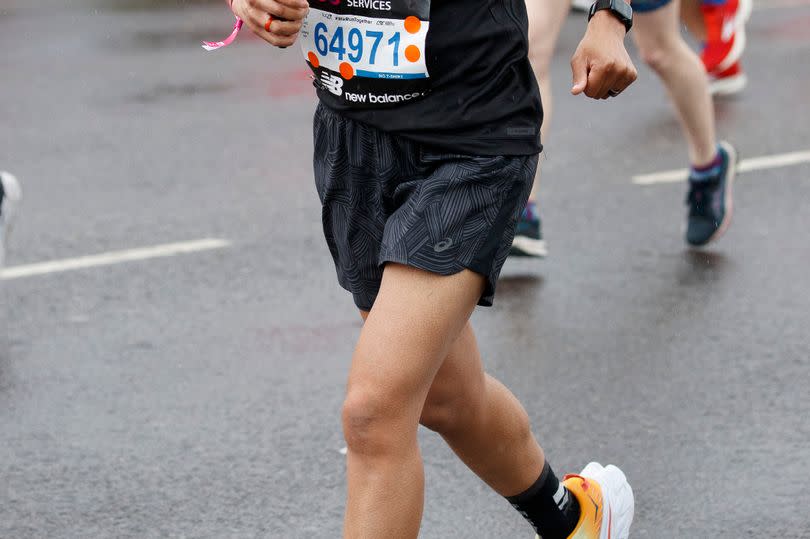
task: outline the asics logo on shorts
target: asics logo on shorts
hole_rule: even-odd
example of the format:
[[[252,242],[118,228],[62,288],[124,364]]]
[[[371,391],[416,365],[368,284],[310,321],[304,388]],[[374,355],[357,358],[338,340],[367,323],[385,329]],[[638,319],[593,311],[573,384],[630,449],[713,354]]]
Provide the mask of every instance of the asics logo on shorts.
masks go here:
[[[320,82],[324,89],[328,90],[331,93],[339,97],[343,95],[343,80],[339,77],[331,75],[328,72],[324,71],[321,76]]]
[[[435,244],[434,249],[435,252],[440,253],[445,251],[450,248],[453,244],[453,240],[450,238],[445,238],[445,239]]]

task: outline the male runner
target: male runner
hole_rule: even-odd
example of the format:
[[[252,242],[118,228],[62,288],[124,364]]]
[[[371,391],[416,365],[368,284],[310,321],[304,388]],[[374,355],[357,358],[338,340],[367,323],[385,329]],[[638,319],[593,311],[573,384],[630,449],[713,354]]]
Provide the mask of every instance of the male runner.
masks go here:
[[[19,184],[15,176],[7,172],[0,171],[0,269],[4,268],[4,262],[7,240],[10,230],[11,224],[17,204],[21,196],[21,192]]]
[[[634,0],[632,4],[636,13],[634,36],[643,58],[657,73],[665,85],[676,108],[688,146],[691,163],[687,203],[689,207],[685,239],[691,246],[701,246],[718,239],[729,225],[732,212],[732,184],[735,173],[736,152],[730,144],[716,141],[714,115],[707,78],[702,62],[713,62],[705,67],[715,70],[715,83],[720,85],[718,91],[732,91],[739,82],[732,79],[732,72],[737,68],[744,41],[744,22],[750,10],[745,3],[751,0],[718,0],[720,7],[684,8],[684,19],[696,33],[704,32],[709,38],[702,60],[687,46],[678,28],[680,0]],[[548,117],[551,101],[551,88],[548,69],[557,37],[568,10],[568,3],[564,0],[526,0],[530,19],[530,54],[544,101],[544,111]],[[530,202],[523,214],[523,221],[517,229],[528,229],[532,223],[525,217],[533,215],[535,207]],[[718,11],[725,13],[727,32],[716,32]],[[693,7],[700,7],[697,0],[683,0]]]
[[[591,463],[579,474],[559,482],[531,431],[524,408],[504,386],[484,372],[469,317],[476,305],[491,305],[500,268],[510,248],[516,220],[527,199],[537,164],[541,110],[536,84],[527,57],[527,18],[523,0],[383,0],[371,2],[312,1],[296,0],[235,0],[231,8],[258,35],[275,46],[290,46],[300,36],[305,56],[315,76],[320,102],[314,118],[315,178],[323,209],[324,230],[341,285],[351,292],[365,322],[352,361],[342,416],[348,451],[348,495],[343,534],[348,538],[417,538],[423,507],[424,474],[416,436],[419,423],[439,432],[460,458],[491,487],[510,501],[545,539],[626,539],[633,516],[633,493],[619,468]],[[622,92],[637,76],[622,42],[630,23],[623,11],[601,10],[593,18],[573,59],[574,93],[600,99]]]

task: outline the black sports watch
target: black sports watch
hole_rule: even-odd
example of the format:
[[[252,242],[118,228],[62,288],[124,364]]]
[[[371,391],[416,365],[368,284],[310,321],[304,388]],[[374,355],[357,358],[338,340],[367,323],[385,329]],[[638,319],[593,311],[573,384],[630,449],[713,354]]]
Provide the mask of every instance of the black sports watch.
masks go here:
[[[594,16],[597,11],[608,9],[625,27],[627,32],[631,29],[633,20],[633,11],[630,5],[623,0],[596,0],[592,5],[589,11],[588,18],[588,22]]]

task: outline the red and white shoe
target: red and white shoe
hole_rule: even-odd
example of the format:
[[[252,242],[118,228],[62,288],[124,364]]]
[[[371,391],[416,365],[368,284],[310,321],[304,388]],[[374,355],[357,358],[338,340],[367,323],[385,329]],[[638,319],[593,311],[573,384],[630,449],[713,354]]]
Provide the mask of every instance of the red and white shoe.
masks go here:
[[[716,96],[727,96],[734,95],[742,91],[747,86],[747,76],[743,71],[740,62],[738,61],[724,71],[716,73],[709,74],[709,90],[711,95]]]
[[[745,25],[750,15],[752,7],[752,0],[727,0],[724,4],[717,5],[705,4],[701,6],[707,37],[705,45],[701,53],[701,57],[707,73],[713,74],[729,70],[740,58],[746,45]]]

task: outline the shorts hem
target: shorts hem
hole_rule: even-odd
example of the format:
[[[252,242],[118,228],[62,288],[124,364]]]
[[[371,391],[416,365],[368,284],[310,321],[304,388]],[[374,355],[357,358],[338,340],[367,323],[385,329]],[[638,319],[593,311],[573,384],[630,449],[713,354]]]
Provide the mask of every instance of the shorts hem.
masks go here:
[[[494,283],[491,282],[491,278],[486,274],[482,273],[469,265],[464,265],[463,263],[457,262],[451,267],[440,271],[434,268],[431,268],[417,262],[409,261],[393,256],[385,256],[380,258],[380,265],[381,267],[388,263],[394,263],[399,264],[442,276],[446,277],[458,274],[465,270],[468,270],[485,278],[485,286],[481,296],[477,303],[478,306],[489,307],[493,305],[494,287]]]

